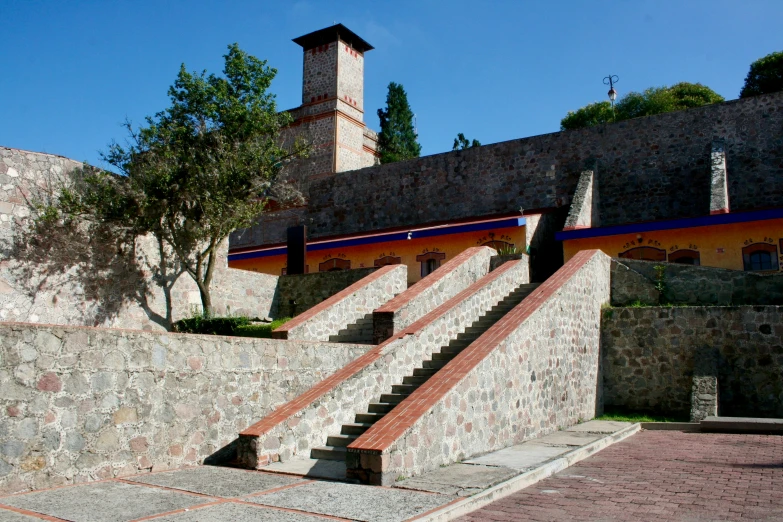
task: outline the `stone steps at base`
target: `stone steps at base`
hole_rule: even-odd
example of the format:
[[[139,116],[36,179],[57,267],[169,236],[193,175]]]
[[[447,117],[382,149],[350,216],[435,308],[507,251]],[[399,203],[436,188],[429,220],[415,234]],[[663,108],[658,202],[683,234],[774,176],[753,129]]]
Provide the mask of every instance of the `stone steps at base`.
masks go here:
[[[327,447],[346,447],[357,438],[358,435],[344,435],[332,435],[327,437]]]
[[[385,415],[385,413],[357,413],[355,416],[355,423],[366,424],[373,424]]]
[[[346,435],[353,435],[357,436],[362,434],[368,429],[372,426],[372,423],[347,423],[342,425],[341,434]]]
[[[345,461],[347,451],[345,447],[323,446],[312,448],[310,458],[315,459],[332,460]]]

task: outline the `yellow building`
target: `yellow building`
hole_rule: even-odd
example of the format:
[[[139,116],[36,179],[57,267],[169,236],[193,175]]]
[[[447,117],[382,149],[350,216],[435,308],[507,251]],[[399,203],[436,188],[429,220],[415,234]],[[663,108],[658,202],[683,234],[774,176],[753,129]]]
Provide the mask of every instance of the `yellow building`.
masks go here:
[[[366,234],[335,238],[315,239],[307,242],[307,272],[319,272],[396,264],[405,264],[408,268],[408,283],[413,284],[436,269],[444,262],[472,246],[489,246],[501,252],[512,251],[525,252],[529,244],[526,234],[527,217],[511,217],[468,221],[394,231],[382,231]],[[287,247],[279,244],[231,251],[228,266],[281,276],[286,273]]]

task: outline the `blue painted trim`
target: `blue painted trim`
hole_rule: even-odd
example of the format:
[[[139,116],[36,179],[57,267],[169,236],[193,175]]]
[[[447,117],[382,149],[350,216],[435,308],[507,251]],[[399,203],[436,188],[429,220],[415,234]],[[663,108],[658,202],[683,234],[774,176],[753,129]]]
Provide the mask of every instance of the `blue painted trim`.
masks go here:
[[[331,241],[327,240],[315,241],[307,245],[307,251],[317,251],[397,241],[407,240],[410,233],[410,239],[428,238],[468,232],[473,232],[503,228],[520,227],[526,225],[526,219],[522,217],[515,217],[501,220],[457,225],[448,225],[427,229],[382,234],[357,238],[349,238]],[[287,247],[278,247],[270,249],[233,254],[229,254],[228,261],[234,261],[268,257],[287,254]]]
[[[713,215],[693,218],[687,218],[656,222],[637,223],[633,224],[581,229],[557,232],[555,238],[560,241],[636,233],[719,225],[731,224],[783,218],[783,208]]]

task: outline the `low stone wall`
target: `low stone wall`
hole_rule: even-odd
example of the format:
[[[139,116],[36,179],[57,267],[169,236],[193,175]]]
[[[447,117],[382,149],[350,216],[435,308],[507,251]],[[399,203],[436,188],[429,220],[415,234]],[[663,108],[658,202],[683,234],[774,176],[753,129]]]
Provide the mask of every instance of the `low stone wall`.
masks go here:
[[[373,312],[374,343],[380,343],[406,328],[427,313],[469,286],[488,273],[492,256],[496,254],[495,250],[488,247],[471,247],[456,256],[402,293]]]
[[[310,448],[324,445],[328,436],[338,434],[342,424],[353,422],[355,413],[367,411],[369,403],[378,400],[381,394],[391,392],[392,385],[398,384],[437,349],[448,343],[516,287],[528,282],[527,264],[512,260],[484,277],[382,344],[375,347],[364,355],[241,433],[238,448],[238,457],[247,468],[263,467],[272,461],[309,457]]]
[[[686,417],[690,414],[695,360],[701,351],[717,351],[718,408],[721,416],[783,417],[783,306],[739,306],[729,307],[616,308],[605,311],[602,326],[602,353],[605,406]]]
[[[399,477],[415,475],[479,454],[496,450],[576,424],[579,420],[592,418],[601,410],[598,380],[601,307],[609,301],[609,257],[598,251],[582,251],[485,333],[461,352],[439,372],[348,446],[348,475],[373,484],[390,485]]]
[[[261,417],[362,355],[368,347],[358,345],[142,332],[138,331],[0,323],[0,494],[197,464],[234,440],[251,420]]]
[[[331,335],[337,335],[340,330],[364,317],[403,291],[407,284],[407,267],[403,265],[389,265],[380,268],[288,322],[273,332],[273,337],[281,339],[292,339],[328,341]]]
[[[783,273],[763,274],[709,267],[693,266],[669,263],[624,259],[612,259],[612,306],[626,306],[637,301],[650,305],[666,302],[693,305],[783,305]],[[665,288],[663,297],[655,287],[658,275],[654,267],[664,265],[663,280]]]
[[[14,235],[21,230],[30,215],[28,201],[40,186],[56,186],[67,181],[72,170],[83,167],[82,163],[54,155],[0,147],[0,321],[160,330],[166,329],[166,302],[163,290],[151,277],[157,269],[158,245],[150,236],[137,241],[135,263],[91,266],[89,270],[70,269],[65,274],[55,274],[51,267],[61,263],[59,258],[52,259],[52,266],[35,265],[13,257]],[[228,268],[227,260],[228,240],[220,246],[212,287],[213,311],[217,314],[248,315],[252,317],[272,316],[275,306],[276,276]],[[186,317],[201,309],[200,296],[195,282],[186,274],[181,274],[171,289],[173,321]]]
[[[276,313],[277,317],[294,317],[312,308],[328,298],[376,271],[375,267],[356,269],[281,276],[278,281],[278,305]]]

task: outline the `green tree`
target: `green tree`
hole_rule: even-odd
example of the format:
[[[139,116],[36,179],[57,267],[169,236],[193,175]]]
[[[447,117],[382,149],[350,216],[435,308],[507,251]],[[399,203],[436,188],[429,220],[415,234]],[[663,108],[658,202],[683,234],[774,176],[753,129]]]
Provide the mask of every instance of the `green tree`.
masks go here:
[[[401,85],[391,82],[388,87],[388,91],[386,103],[386,109],[378,109],[378,115],[380,122],[380,131],[378,137],[378,150],[382,164],[400,161],[420,156],[421,150],[413,124],[413,113],[408,102],[406,93]]]
[[[616,103],[613,111],[610,103],[606,101],[590,104],[576,111],[570,112],[561,121],[561,130],[568,130],[582,128],[605,123],[687,109],[724,101],[724,98],[704,85],[695,83],[682,82],[668,87],[655,87],[647,89],[643,93],[631,92],[623,97]]]
[[[775,92],[783,90],[783,52],[774,52],[766,56],[755,61],[750,65],[750,69],[740,94],[740,98]]]
[[[267,92],[277,71],[233,44],[229,46],[222,77],[205,73],[188,73],[183,64],[173,85],[168,90],[171,106],[146,120],[146,125],[135,131],[129,123],[125,124],[129,137],[125,145],[112,143],[102,158],[123,174],[117,175],[106,171],[86,169],[77,184],[64,187],[56,203],[43,212],[40,219],[53,221],[82,220],[123,230],[128,241],[151,233],[161,246],[161,263],[166,263],[165,254],[170,253],[172,262],[191,276],[199,288],[204,314],[210,314],[212,309],[210,288],[219,246],[233,230],[251,225],[263,209],[266,200],[283,186],[283,166],[290,159],[306,153],[306,146],[300,143],[288,149],[281,147],[280,130],[292,121],[288,113],[278,113],[273,95]]]
[[[463,150],[467,149],[471,147],[477,147],[482,145],[478,140],[474,139],[471,141],[466,138],[463,133],[458,133],[458,135],[455,139],[453,145],[453,151],[459,150]]]

